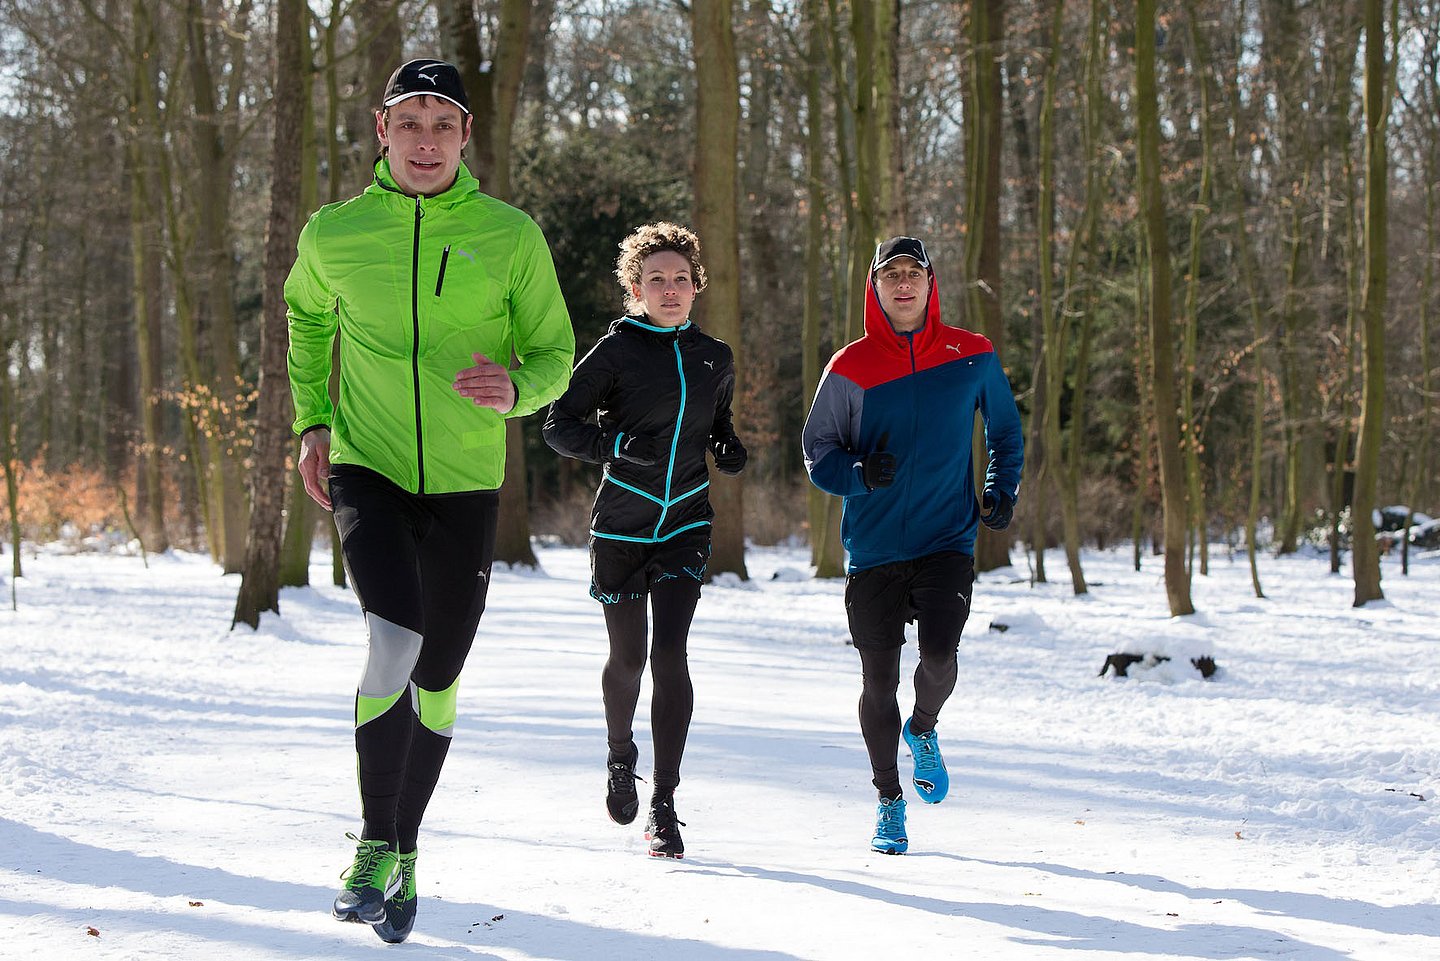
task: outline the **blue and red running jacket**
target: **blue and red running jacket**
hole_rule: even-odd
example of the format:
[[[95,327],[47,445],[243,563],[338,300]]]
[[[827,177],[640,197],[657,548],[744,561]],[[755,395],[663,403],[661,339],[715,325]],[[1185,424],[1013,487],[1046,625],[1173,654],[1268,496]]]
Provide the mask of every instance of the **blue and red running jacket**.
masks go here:
[[[802,434],[805,463],[813,484],[843,498],[842,538],[851,572],[947,550],[973,554],[980,509],[973,481],[972,440],[975,411],[982,415],[989,458],[985,486],[1017,496],[1023,464],[1023,428],[1007,378],[987,337],[941,323],[938,286],[932,272],[925,323],[913,333],[896,333],[880,305],[872,277],[866,286],[865,335],[834,354],[824,372]],[[869,490],[862,479],[861,457],[880,448],[882,440],[898,461],[894,485]]]

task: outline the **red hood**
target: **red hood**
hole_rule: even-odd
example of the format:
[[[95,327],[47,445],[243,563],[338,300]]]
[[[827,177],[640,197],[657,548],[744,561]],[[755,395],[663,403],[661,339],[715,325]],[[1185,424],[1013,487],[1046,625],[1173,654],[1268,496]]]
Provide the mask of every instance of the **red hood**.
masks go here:
[[[864,314],[864,328],[865,336],[888,349],[910,353],[913,344],[915,354],[922,354],[941,337],[940,303],[937,280],[932,270],[931,274],[925,319],[921,328],[910,338],[895,331],[879,302],[872,273],[866,284]]]

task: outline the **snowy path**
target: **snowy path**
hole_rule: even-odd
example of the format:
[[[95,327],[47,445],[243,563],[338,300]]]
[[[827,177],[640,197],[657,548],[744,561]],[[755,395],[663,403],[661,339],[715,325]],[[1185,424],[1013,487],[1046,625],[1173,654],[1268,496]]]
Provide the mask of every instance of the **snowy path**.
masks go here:
[[[1091,596],[1072,598],[1059,556],[1050,565],[1064,582],[1031,588],[1014,569],[981,579],[962,651],[961,683],[939,727],[954,785],[944,805],[910,804],[911,855],[887,858],[868,851],[874,797],[854,716],[859,670],[845,639],[841,583],[795,579],[802,553],[754,550],[749,585],[707,587],[690,645],[697,707],[677,803],[689,853],[679,864],[645,858],[639,823],[621,829],[605,819],[599,674],[605,648],[598,606],[585,595],[586,554],[547,549],[543,575],[498,574],[463,684],[456,742],[421,839],[419,927],[398,949],[327,914],[358,821],[349,711],[365,643],[352,596],[329,586],[288,591],[260,633],[226,631],[238,581],[192,555],[154,557],[28,556],[18,612],[0,611],[0,959],[351,959],[393,954],[439,959],[845,961],[930,956],[982,959],[1259,959],[1440,961],[1440,628],[1440,558],[1421,559],[1407,579],[1386,559],[1386,602],[1351,610],[1350,583],[1314,559],[1265,560],[1266,601],[1252,598],[1245,563],[1218,555],[1194,589],[1199,616],[1170,621],[1155,557],[1137,574],[1124,553],[1086,555]],[[1094,677],[1106,655],[1138,636],[1177,652],[1212,650],[1223,672],[1211,683],[1171,664],[1128,682]],[[642,772],[649,764],[648,724],[641,722]]]

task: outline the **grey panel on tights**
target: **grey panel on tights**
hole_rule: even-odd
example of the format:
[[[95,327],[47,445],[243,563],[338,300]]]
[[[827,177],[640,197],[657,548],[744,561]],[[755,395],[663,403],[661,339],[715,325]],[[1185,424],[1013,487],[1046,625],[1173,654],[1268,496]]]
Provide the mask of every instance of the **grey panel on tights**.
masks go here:
[[[367,610],[365,615],[369,638],[369,652],[364,672],[359,685],[359,694],[373,698],[384,698],[392,696],[406,687],[421,651],[422,637],[419,633],[393,623]]]

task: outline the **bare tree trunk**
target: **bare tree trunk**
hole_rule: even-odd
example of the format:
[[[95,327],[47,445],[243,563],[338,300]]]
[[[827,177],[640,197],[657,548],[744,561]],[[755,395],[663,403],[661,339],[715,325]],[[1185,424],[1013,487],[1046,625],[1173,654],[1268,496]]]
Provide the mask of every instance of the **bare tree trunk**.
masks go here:
[[[1286,269],[1286,291],[1281,303],[1282,338],[1280,348],[1282,397],[1285,414],[1285,500],[1279,528],[1279,552],[1287,554],[1296,552],[1303,516],[1303,461],[1308,432],[1305,425],[1306,405],[1302,398],[1302,379],[1312,374],[1299,359],[1297,342],[1301,337],[1295,303],[1298,289],[1304,237],[1301,227],[1302,216],[1297,202],[1290,210],[1290,254]],[[1308,193],[1308,170],[1298,189],[1299,194]]]
[[[67,377],[74,386],[74,398],[69,429],[72,450],[93,452],[99,447],[88,435],[86,413],[95,410],[94,392],[96,381],[89,343],[94,333],[90,330],[88,310],[93,277],[87,270],[76,279],[74,300],[70,316],[70,328],[74,333],[74,347],[67,359]],[[90,250],[90,237],[81,235],[77,251],[83,262],[89,262]]]
[[[285,474],[288,486],[283,517],[283,537],[279,560],[279,583],[281,587],[304,586],[310,583],[309,568],[314,536],[321,514],[327,514],[306,494],[296,469],[300,448],[299,439],[292,439],[287,455],[289,459]],[[319,160],[324,136],[327,161],[339,165],[339,153],[333,124],[338,117],[338,105],[333,98],[336,72],[329,68],[321,79],[326,89],[326,121],[316,123],[316,104],[313,96],[301,98],[302,110],[301,118],[302,144],[298,165],[300,180],[297,221],[320,207]],[[307,89],[313,89],[320,70],[316,66],[314,48],[306,43],[302,48],[302,69]],[[338,328],[332,343],[332,403],[338,391],[338,353],[339,336]],[[335,32],[328,24],[320,33],[322,45],[332,43]],[[333,165],[330,170],[328,191],[336,189],[339,183],[338,173]]]
[[[1357,410],[1355,382],[1357,345],[1356,335],[1361,313],[1361,244],[1352,128],[1349,121],[1350,99],[1353,94],[1353,73],[1359,37],[1359,22],[1349,2],[1340,5],[1343,40],[1331,38],[1326,47],[1326,58],[1336,64],[1332,113],[1335,118],[1333,140],[1338,143],[1342,184],[1342,204],[1345,235],[1344,262],[1345,298],[1345,318],[1341,364],[1343,385],[1337,392],[1334,453],[1331,459],[1328,537],[1331,573],[1338,574],[1342,571],[1342,530],[1352,446],[1352,428]]]
[[[1104,94],[1101,81],[1103,73],[1110,15],[1109,0],[1091,0],[1083,79],[1085,184],[1084,206],[1067,263],[1062,293],[1061,329],[1066,331],[1082,263],[1088,265],[1090,274],[1097,274],[1097,226],[1102,197],[1099,181],[1100,140]],[[1059,479],[1065,550],[1075,595],[1089,593],[1082,569],[1079,515],[1079,478],[1082,459],[1089,363],[1095,301],[1094,280],[1087,281],[1083,294],[1078,345],[1075,361],[1075,375],[1068,451],[1063,454],[1063,473]],[[1052,405],[1047,404],[1047,421],[1052,449],[1060,450],[1058,396]]]
[[[111,352],[113,361],[104,368],[104,409],[110,413],[102,426],[105,445],[105,464],[109,478],[119,484],[133,458],[132,440],[135,427],[136,414],[134,407],[137,377],[137,363],[135,351],[126,346]],[[125,299],[118,292],[119,282],[117,269],[115,303],[117,312],[116,319],[108,326],[111,343],[129,344],[132,340],[133,318],[120,319],[119,308]]]
[[[1230,111],[1229,138],[1232,183],[1227,192],[1233,203],[1234,244],[1241,271],[1252,328],[1251,358],[1252,384],[1250,436],[1250,479],[1245,528],[1247,557],[1254,595],[1258,598],[1265,597],[1259,575],[1257,533],[1263,483],[1264,423],[1266,409],[1265,356],[1266,329],[1255,255],[1250,240],[1244,185],[1245,155],[1249,147],[1246,141],[1237,80],[1231,78],[1220,86],[1227,91]],[[1194,33],[1196,46],[1203,61],[1211,61],[1203,35],[1196,27]],[[1201,82],[1214,84],[1213,75],[1206,73]]]
[[[475,0],[438,0],[436,5],[440,24],[439,44],[441,57],[454,63],[465,84],[473,112],[472,138],[466,150],[466,163],[472,174],[480,181],[481,189],[488,192],[493,164],[494,137],[489,133],[494,123],[494,64],[485,64],[485,57],[479,43],[479,27],[476,19]]]
[[[286,467],[285,476],[290,479],[286,499],[283,540],[279,560],[279,587],[304,586],[309,584],[309,565],[314,531],[319,520],[320,509],[307,494],[293,467]],[[290,454],[298,460],[299,445],[297,440],[290,445]]]
[[[331,171],[333,201],[373,183],[373,163],[377,151],[374,136],[374,111],[383,102],[385,83],[403,56],[402,42],[406,35],[400,20],[398,4],[393,0],[355,0],[350,14],[354,24],[358,49],[356,57],[346,63],[348,70],[345,84],[336,76],[337,89],[351,84],[360,94],[349,101],[340,100],[336,90],[337,112],[351,138],[339,144],[347,159],[342,168]],[[340,0],[333,0],[332,15],[339,16],[345,4]],[[473,103],[476,92],[470,85],[472,78],[466,75],[467,90]]]
[[[1186,0],[1186,19],[1189,27],[1200,105],[1200,128],[1201,136],[1200,179],[1191,211],[1189,238],[1189,256],[1184,313],[1184,332],[1182,344],[1180,396],[1181,434],[1189,512],[1186,529],[1190,532],[1190,552],[1187,562],[1194,573],[1194,554],[1198,549],[1200,574],[1208,576],[1208,521],[1205,508],[1204,480],[1200,455],[1203,448],[1202,425],[1195,408],[1194,389],[1199,323],[1200,284],[1205,223],[1209,211],[1213,165],[1211,90],[1209,78],[1210,62],[1199,43],[1199,30],[1193,0]]]
[[[855,142],[855,105],[851,87],[853,61],[847,55],[852,49],[841,42],[842,32],[838,0],[824,0],[828,27],[825,31],[826,49],[830,70],[830,89],[835,119],[834,149],[835,153],[836,196],[840,206],[842,227],[835,253],[832,275],[834,310],[832,316],[832,341],[837,347],[857,338],[863,331],[863,303],[859,288],[852,289],[850,282],[851,254],[859,228],[857,223]]]
[[[509,201],[511,197],[512,140],[519,95],[524,76],[530,30],[531,0],[501,0],[500,18],[493,57],[493,88],[494,122],[490,132],[492,148],[492,169],[486,192],[499,199]]]
[[[1012,51],[1007,52],[1004,74],[1007,95],[1005,101],[1012,134],[1015,172],[1012,177],[1016,208],[1015,223],[1029,224],[1036,246],[1035,273],[1028,277],[1022,273],[1017,277],[1019,289],[1026,290],[1033,307],[1029,312],[1031,349],[1031,405],[1023,424],[1026,431],[1021,489],[1027,491],[1026,505],[1047,502],[1046,467],[1050,456],[1044,431],[1048,384],[1044,311],[1039,302],[1041,246],[1041,237],[1045,235],[1053,243],[1053,226],[1048,232],[1040,220],[1041,202],[1040,161],[1032,141],[1028,97],[1018,79],[1026,75],[1029,52]],[[1047,511],[1024,511],[1028,531],[1024,534],[1017,533],[1026,525],[1015,524],[1017,534],[1031,560],[1031,583],[1046,583]],[[1042,120],[1045,114],[1043,82],[1038,99],[1042,102],[1038,111]],[[976,444],[975,455],[978,464],[982,456],[981,447]],[[1022,270],[1031,270],[1031,264],[1025,264]]]
[[[1246,546],[1253,591],[1257,598],[1265,597],[1258,572],[1257,531],[1263,483],[1264,420],[1265,416],[1265,327],[1254,263],[1254,256],[1249,245],[1243,195],[1237,188],[1234,193],[1237,208],[1235,228],[1239,255],[1246,288],[1253,335],[1251,368],[1253,377],[1251,412],[1250,487],[1246,518]]]
[[[805,0],[803,13],[807,30],[806,68],[806,89],[808,200],[806,232],[805,284],[802,329],[802,372],[805,400],[812,399],[817,389],[824,358],[821,341],[821,271],[824,242],[825,173],[824,166],[825,152],[822,95],[822,75],[825,64],[825,29],[821,0]],[[818,578],[833,578],[843,575],[843,554],[837,537],[828,537],[832,496],[812,485],[808,491],[808,516],[812,561]]]
[[[858,287],[853,282],[852,259],[860,228],[857,209],[853,149],[856,140],[854,102],[850,92],[850,62],[846,57],[846,47],[839,41],[842,36],[837,0],[825,0],[829,28],[826,32],[835,115],[835,136],[837,188],[843,216],[833,269],[833,291],[832,342],[837,348],[859,337],[863,332],[863,280]],[[822,555],[836,554],[838,568],[844,565],[841,526],[843,503],[837,496],[825,500],[825,514],[821,533]]]
[[[887,40],[877,21],[878,0],[858,0],[852,3],[851,30],[855,61],[855,82],[853,98],[847,98],[853,117],[853,142],[855,165],[854,201],[849,210],[849,299],[847,342],[857,339],[864,334],[864,290],[869,278],[869,268],[880,230],[880,172],[885,104],[877,98],[877,46]]]
[[[1031,496],[1042,503],[1048,502],[1052,493],[1060,493],[1063,467],[1059,401],[1064,382],[1065,358],[1068,348],[1068,324],[1062,312],[1058,317],[1054,301],[1055,193],[1055,98],[1062,43],[1065,3],[1061,0],[1053,0],[1038,125],[1039,149],[1036,206],[1038,285],[1039,360],[1035,376],[1037,395],[1031,415],[1042,456],[1037,466],[1035,487]],[[1031,541],[1036,561],[1036,581],[1046,580],[1043,563],[1046,533],[1043,520],[1047,512],[1035,510],[1036,529]],[[1071,241],[1077,248],[1085,241],[1078,235]]]
[[[1137,138],[1140,169],[1141,211],[1146,227],[1150,250],[1150,343],[1155,423],[1161,479],[1165,543],[1165,581],[1171,616],[1194,614],[1185,559],[1187,520],[1184,474],[1179,445],[1172,324],[1170,251],[1161,181],[1159,142],[1160,134],[1156,91],[1155,0],[1136,0],[1136,58]]]
[[[54,285],[46,284],[39,293],[39,345],[41,364],[36,376],[48,382],[38,391],[38,410],[35,418],[38,422],[38,432],[49,462],[55,464],[66,463],[64,453],[55,442],[54,430],[56,401],[61,389],[61,366],[56,362],[59,349]],[[40,250],[39,269],[44,276],[55,276],[59,274],[54,256],[56,252],[47,245]]]
[[[383,103],[385,82],[391,73],[402,61],[404,33],[396,0],[356,0],[354,14],[363,42],[364,71],[361,80],[361,88],[365,93],[363,110],[366,114]]]
[[[19,517],[19,500],[17,470],[17,454],[14,441],[18,419],[15,407],[15,395],[10,374],[11,342],[7,313],[0,312],[0,374],[0,439],[0,455],[3,459],[7,506],[9,519],[8,530],[12,558],[11,571],[11,591],[12,611],[18,607],[16,582],[23,574],[21,557],[22,535]]]
[[[548,38],[553,28],[556,14],[556,0],[532,0],[528,45],[529,51],[520,97],[529,118],[529,129],[537,130],[545,127],[549,110],[548,69]]]
[[[279,612],[279,561],[283,504],[286,487],[286,455],[291,445],[286,349],[288,340],[284,284],[295,257],[295,240],[298,230],[301,174],[295,160],[301,154],[306,110],[301,98],[308,95],[304,49],[306,8],[300,0],[277,0],[275,89],[293,94],[275,98],[270,204],[265,245],[264,284],[259,380],[252,478],[252,510],[241,586],[231,627],[243,623],[257,629],[262,611]]]
[[[169,548],[165,528],[166,506],[163,479],[164,438],[161,393],[163,388],[162,277],[159,260],[160,238],[156,213],[155,156],[162,149],[152,72],[156,65],[150,54],[157,45],[149,12],[142,0],[134,0],[132,7],[132,55],[131,100],[136,130],[130,141],[132,287],[139,376],[139,399],[142,442],[137,475],[137,498],[144,504],[140,519],[141,531],[149,548],[158,553]]]
[[[1433,480],[1431,464],[1432,414],[1436,407],[1436,394],[1433,380],[1434,370],[1431,351],[1431,305],[1435,289],[1435,267],[1440,251],[1437,247],[1437,217],[1436,186],[1440,173],[1437,155],[1440,151],[1437,135],[1440,131],[1436,111],[1440,109],[1440,32],[1432,21],[1430,30],[1425,33],[1423,81],[1421,87],[1422,115],[1428,118],[1424,128],[1428,139],[1423,148],[1425,228],[1425,258],[1420,282],[1418,315],[1420,367],[1421,371],[1420,394],[1422,400],[1418,418],[1417,470],[1412,473],[1411,503],[1429,506]],[[1409,574],[1409,540],[1407,536],[1403,545],[1402,571]]]
[[[1001,256],[1000,211],[1002,139],[1004,96],[1001,74],[1004,33],[1005,0],[977,0],[971,6],[971,51],[968,87],[966,146],[967,202],[966,276],[967,292],[966,325],[985,334],[1003,358],[1004,334],[1001,294]],[[975,546],[975,570],[982,572],[1008,566],[1010,535],[980,527]],[[978,415],[972,449],[977,477],[982,480],[988,462]]]
[[[12,559],[11,572],[11,590],[12,610],[17,608],[15,580],[23,576],[21,556],[22,535],[19,517],[19,502],[16,453],[14,442],[16,421],[16,413],[14,409],[14,393],[9,371],[9,351],[8,334],[0,334],[0,340],[5,348],[0,357],[5,363],[0,371],[0,430],[4,430],[0,442],[0,455],[4,460],[4,470],[9,521],[8,528]]]
[[[16,407],[16,398],[11,372],[16,335],[12,331],[12,317],[17,311],[11,293],[16,287],[31,248],[31,225],[27,223],[18,230],[20,238],[16,246],[16,260],[8,283],[0,286],[0,457],[3,461],[9,522],[8,531],[11,549],[11,593],[12,609],[17,608],[16,581],[23,576],[21,556],[22,535],[19,517],[18,460],[15,439],[20,417]],[[7,195],[0,207],[0,223],[9,228],[7,213],[15,207]],[[14,326],[18,329],[18,317]]]
[[[511,131],[507,130],[502,135],[498,128],[513,123],[513,102],[508,122],[501,110],[499,96],[501,60],[508,40],[513,38],[514,21],[508,23],[502,18],[502,29],[508,27],[512,32],[497,37],[491,60],[481,48],[474,0],[440,0],[438,6],[441,23],[441,55],[455,63],[465,82],[474,114],[472,139],[466,153],[466,164],[485,192],[500,199],[507,199],[509,172],[508,145]],[[522,34],[519,38],[522,45],[518,67],[523,73],[523,43],[527,38]],[[505,157],[497,157],[497,148],[503,139],[506,148]],[[505,62],[507,69],[518,66],[513,56]],[[507,0],[507,6],[513,6],[515,0]]]
[[[200,265],[197,308],[206,321],[213,364],[212,401],[219,403],[213,413],[221,430],[210,432],[208,492],[213,500],[207,514],[218,529],[219,558],[227,572],[239,571],[244,555],[244,534],[249,520],[243,450],[233,440],[243,426],[223,411],[242,411],[246,404],[240,399],[250,392],[240,376],[239,337],[233,297],[233,250],[231,218],[231,192],[236,170],[234,154],[226,145],[236,137],[235,102],[223,106],[217,101],[207,41],[205,12],[199,0],[186,0],[186,21],[190,51],[190,77],[195,113],[192,129],[199,161],[198,177],[196,257]],[[241,6],[241,20],[233,27],[243,32],[248,20],[248,2]],[[234,84],[242,81],[244,61],[232,65]]]
[[[1306,507],[1306,493],[1311,484],[1305,462],[1312,444],[1314,367],[1306,361],[1311,337],[1307,258],[1310,252],[1307,210],[1314,161],[1305,109],[1308,56],[1301,55],[1305,39],[1294,1],[1281,0],[1260,4],[1266,93],[1273,105],[1279,157],[1271,176],[1277,181],[1275,227],[1285,252],[1283,292],[1278,304],[1280,338],[1277,352],[1284,430],[1284,494],[1276,531],[1279,554],[1296,552]]]
[[[1355,490],[1351,514],[1353,543],[1354,607],[1382,598],[1379,558],[1371,515],[1375,505],[1380,447],[1383,441],[1385,373],[1385,309],[1388,273],[1387,242],[1388,158],[1385,136],[1390,112],[1391,89],[1388,74],[1383,0],[1364,0],[1365,28],[1364,111],[1366,134],[1365,259],[1362,356],[1363,383],[1359,432],[1357,441]]]
[[[737,171],[739,92],[733,23],[733,0],[693,0],[691,7],[696,84],[696,136],[694,170],[695,225],[704,245],[708,282],[707,292],[695,304],[704,327],[732,348],[737,375],[735,396],[743,397],[744,367],[740,326]],[[732,572],[747,579],[744,551],[743,483],[740,477],[718,477],[712,485],[711,498],[715,513],[710,572]]]
[[[1134,308],[1132,323],[1134,334],[1133,361],[1138,407],[1135,423],[1134,499],[1131,523],[1134,568],[1138,573],[1142,569],[1143,544],[1146,528],[1145,517],[1153,475],[1152,459],[1155,448],[1153,406],[1153,377],[1150,373],[1148,319],[1148,300],[1144,274],[1149,268],[1149,252],[1143,223],[1137,223],[1133,274]],[[1136,193],[1141,189],[1137,180]]]
[[[502,0],[499,30],[496,40],[491,88],[492,122],[489,131],[490,176],[485,188],[492,196],[509,201],[511,193],[511,145],[520,87],[523,77],[529,32],[530,0]],[[495,552],[496,559],[532,567],[539,565],[531,544],[528,480],[523,422],[512,418],[506,422],[507,454],[504,480],[500,494],[500,509]]]
[[[167,151],[157,153],[163,204],[170,241],[170,259],[175,296],[175,323],[181,384],[179,391],[182,425],[189,465],[193,475],[198,509],[212,559],[219,561],[222,555],[219,538],[223,527],[213,516],[209,474],[220,447],[216,431],[209,429],[213,395],[208,378],[202,370],[189,252],[194,245],[181,217],[182,200],[176,187],[173,167]]]
[[[343,182],[342,167],[342,145],[339,133],[341,109],[340,82],[337,60],[338,34],[342,19],[341,0],[331,0],[329,14],[320,41],[324,65],[315,65],[313,54],[310,58],[312,72],[320,72],[324,91],[324,121],[320,129],[324,134],[324,152],[326,160],[327,177],[324,204],[339,201]]]
[[[876,134],[875,149],[876,225],[878,235],[891,236],[905,232],[908,228],[899,109],[899,68],[900,0],[871,0],[874,4],[874,25],[879,42],[874,47],[873,100]]]
[[[787,301],[789,284],[785,275],[762,266],[787,261],[793,256],[788,244],[783,243],[782,227],[767,202],[774,185],[770,184],[776,152],[770,131],[798,129],[799,117],[792,123],[782,117],[787,105],[775,94],[785,88],[777,66],[763,55],[752,56],[749,66],[749,108],[744,119],[740,189],[748,204],[739,221],[746,254],[742,267],[741,303],[745,306],[740,325],[747,343],[761,345],[759,352],[745,351],[750,401],[742,412],[743,427],[756,437],[775,438],[771,444],[753,444],[747,476],[764,475],[783,485],[794,461],[788,454],[799,447],[798,439],[786,435],[790,424],[785,415],[791,401],[782,366],[785,352],[768,349],[770,345],[790,339],[793,316],[787,311],[774,311],[773,305]],[[770,0],[751,0],[747,11],[755,30],[767,33],[775,28],[775,15]],[[763,37],[752,41],[758,48],[766,42]],[[778,152],[785,157],[786,146],[781,144]]]

